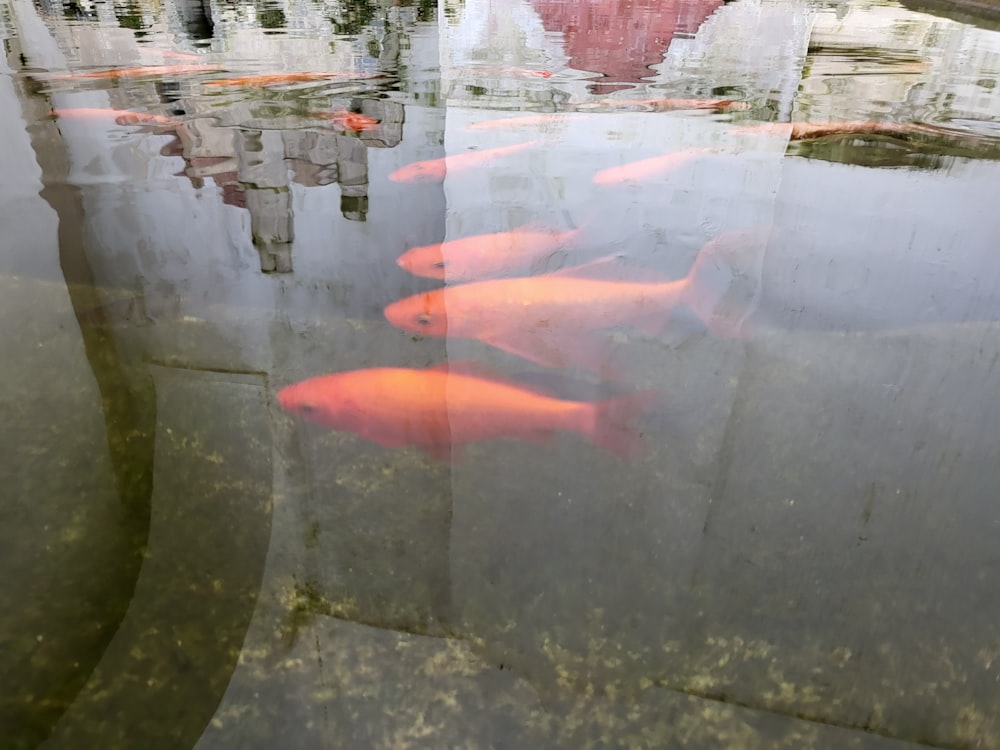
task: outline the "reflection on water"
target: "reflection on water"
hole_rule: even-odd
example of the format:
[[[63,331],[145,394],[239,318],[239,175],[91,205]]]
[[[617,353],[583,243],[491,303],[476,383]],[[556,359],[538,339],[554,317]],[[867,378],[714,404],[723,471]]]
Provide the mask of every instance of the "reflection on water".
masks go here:
[[[4,579],[0,592],[0,721],[11,748],[530,747],[1000,747],[996,576],[1000,275],[995,187],[1000,176],[1000,37],[988,21],[860,0],[832,8],[806,0],[518,2],[32,2],[0,0],[0,206],[5,252],[0,254],[6,394],[0,422]]]

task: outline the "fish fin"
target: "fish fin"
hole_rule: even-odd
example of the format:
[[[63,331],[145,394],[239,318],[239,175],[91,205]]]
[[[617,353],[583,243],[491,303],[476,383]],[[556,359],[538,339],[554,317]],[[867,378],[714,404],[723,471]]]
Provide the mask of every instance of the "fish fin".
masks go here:
[[[659,396],[657,391],[650,390],[595,403],[592,407],[593,421],[589,436],[595,444],[626,461],[637,461],[644,453],[644,435],[639,428],[639,422],[642,415],[646,413]]]
[[[597,258],[577,265],[551,272],[545,275],[551,277],[563,277],[632,283],[659,283],[671,280],[660,272],[651,269],[628,264],[627,257],[624,253],[616,253]]]
[[[771,230],[752,229],[725,233],[706,244],[700,251],[687,278],[687,287],[683,295],[684,301],[704,324],[715,334],[729,338],[741,338],[745,321],[756,307],[761,287],[763,258]]]
[[[498,332],[480,340],[502,350],[546,367],[579,367],[599,374],[618,377],[619,370],[614,353],[614,344],[609,338],[597,335],[562,335],[549,332],[544,329],[533,328],[529,330],[521,329]]]

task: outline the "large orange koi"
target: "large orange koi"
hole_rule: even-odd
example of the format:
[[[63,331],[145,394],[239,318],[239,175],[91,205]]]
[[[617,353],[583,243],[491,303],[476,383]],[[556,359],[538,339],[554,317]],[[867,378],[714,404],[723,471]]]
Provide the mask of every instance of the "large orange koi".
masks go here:
[[[568,244],[580,230],[555,231],[529,225],[512,231],[479,235],[423,246],[413,247],[397,259],[397,265],[415,275],[457,282],[511,275],[525,269]]]
[[[750,105],[748,103],[725,99],[668,98],[652,98],[648,99],[606,99],[598,101],[600,105],[612,108],[640,108],[654,111],[697,110],[710,109],[720,111],[731,111],[748,109]]]
[[[522,115],[482,121],[467,125],[468,130],[501,130],[514,129],[520,127],[536,127],[556,123],[565,123],[574,115],[562,113],[540,113],[542,114]]]
[[[572,401],[484,372],[477,364],[448,363],[426,370],[389,367],[358,370],[315,377],[284,388],[277,395],[283,409],[336,430],[351,432],[385,447],[418,446],[436,458],[447,461],[457,459],[463,445],[502,437],[535,442],[546,442],[558,431],[575,432],[624,459],[635,456],[642,444],[634,424],[653,396],[645,392],[597,402]]]
[[[532,277],[481,281],[442,288],[404,298],[385,307],[385,317],[393,324],[408,331],[428,335],[475,339],[542,365],[557,367],[575,365],[602,373],[611,362],[609,344],[590,335],[603,329],[628,326],[653,335],[662,332],[675,308],[687,305],[712,332],[730,337],[739,335],[739,321],[730,309],[729,300],[741,293],[745,274],[732,260],[729,238],[725,235],[702,247],[688,275],[676,281],[649,281],[650,272],[640,270],[636,280],[636,269],[623,268],[615,259],[600,259],[581,266]]]
[[[49,77],[55,80],[104,79],[112,79],[176,75],[181,75],[220,70],[219,66],[215,66],[204,64],[191,64],[189,65],[169,65],[120,68],[103,71],[96,71],[81,73],[53,75]]]
[[[932,126],[912,123],[870,122],[864,121],[829,122],[763,123],[734,127],[729,132],[736,133],[761,133],[781,135],[787,134],[791,141],[814,139],[832,135],[882,135],[895,137],[939,133],[943,131]]]
[[[540,69],[527,69],[515,67],[478,67],[462,69],[457,72],[466,76],[474,75],[478,74],[483,75],[506,76],[519,76],[534,77],[546,79],[551,78],[553,74],[552,72]]]
[[[629,163],[621,166],[608,168],[597,172],[592,179],[595,184],[602,185],[610,185],[633,182],[659,177],[691,161],[697,157],[715,151],[709,148],[695,148],[682,151],[665,154]]]
[[[253,75],[221,79],[216,79],[205,81],[204,86],[227,86],[260,87],[326,80],[347,77],[360,79],[370,77],[362,74],[337,73],[333,72],[294,72],[288,73]]]
[[[527,142],[506,146],[472,151],[431,160],[416,162],[405,166],[389,174],[389,179],[396,182],[442,182],[448,172],[456,172],[487,165],[499,158],[525,149],[534,145],[539,141],[533,140]]]

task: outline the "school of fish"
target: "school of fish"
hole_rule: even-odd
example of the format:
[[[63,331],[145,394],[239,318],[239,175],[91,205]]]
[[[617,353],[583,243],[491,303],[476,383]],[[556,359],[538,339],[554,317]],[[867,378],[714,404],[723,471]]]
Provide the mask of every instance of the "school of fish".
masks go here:
[[[396,264],[413,275],[444,281],[445,286],[387,304],[384,315],[393,326],[418,335],[474,340],[547,368],[578,368],[605,378],[615,373],[613,331],[627,328],[646,336],[660,336],[679,307],[693,313],[708,332],[723,338],[741,338],[753,295],[732,245],[751,254],[762,245],[760,232],[746,231],[722,235],[703,246],[683,278],[657,278],[647,269],[631,267],[623,257],[612,255],[553,270],[547,265],[555,256],[564,260],[587,246],[585,230],[575,227],[561,229],[535,224],[501,232],[474,235],[406,249]],[[278,397],[285,409],[332,428],[351,432],[385,447],[414,446],[441,460],[457,460],[465,444],[502,437],[541,443],[558,431],[574,431],[617,456],[634,459],[642,450],[639,422],[643,409],[656,399],[648,391],[603,402],[567,401],[463,364],[462,369],[445,365],[422,370],[390,368],[350,371],[306,380],[283,390]],[[412,163],[390,173],[389,179],[402,183],[441,182],[543,144],[534,140]],[[595,172],[591,183],[602,188],[650,183],[722,150],[702,147],[631,160]],[[924,126],[865,122],[751,124],[732,128],[733,133],[778,134],[796,141],[838,135],[885,135],[903,137],[926,132]],[[729,112],[747,109],[745,101],[685,99],[607,99],[598,104],[609,109],[634,108],[659,112],[684,109]],[[574,118],[600,116],[584,113],[580,112],[519,115],[471,123],[469,130],[511,130],[567,126]]]
[[[578,367],[600,373],[609,359],[608,346],[597,334],[612,328],[629,327],[653,336],[663,331],[675,309],[685,304],[711,331],[730,338],[739,334],[725,317],[717,314],[716,307],[732,280],[733,272],[715,256],[711,243],[700,251],[687,276],[676,280],[649,280],[653,274],[647,269],[627,267],[616,257],[601,258],[578,266],[533,276],[475,281],[425,292],[392,303],[385,308],[385,317],[396,327],[423,335],[474,339],[546,367]]]
[[[577,368],[608,379],[614,373],[615,331],[624,330],[655,338],[663,333],[680,307],[692,313],[713,336],[740,338],[751,295],[741,287],[746,277],[730,246],[734,240],[752,247],[760,240],[747,234],[719,237],[702,247],[683,278],[662,278],[616,254],[564,265],[588,248],[588,227],[554,227],[534,222],[514,229],[410,247],[397,258],[397,265],[413,275],[442,281],[445,286],[388,303],[383,313],[390,324],[416,335],[474,340],[548,369]],[[645,390],[598,400],[573,399],[470,362],[448,362],[424,369],[384,366],[319,375],[282,387],[277,396],[283,410],[333,430],[349,432],[385,448],[415,447],[440,461],[458,461],[468,445],[500,438],[545,444],[558,433],[573,433],[622,459],[633,460],[643,453],[642,417],[658,396]],[[596,109],[659,112],[706,110],[725,113],[747,110],[749,104],[735,99],[645,98],[606,98],[558,112],[510,116],[471,123],[469,130],[540,130],[540,138],[409,163],[388,173],[388,179],[398,183],[438,183],[482,170],[521,153],[544,149],[547,129],[570,127],[575,118],[602,117]],[[776,135],[791,141],[840,136],[884,136],[902,139],[943,133],[942,129],[917,123],[834,121],[830,122],[746,123],[729,128],[732,134]],[[723,149],[698,147],[627,160],[592,174],[591,183],[601,189],[621,185],[648,185]],[[147,50],[161,58],[183,60],[184,64],[125,67],[49,76],[51,80],[95,81],[212,74],[223,68],[198,62],[198,55],[167,50]],[[205,79],[202,85],[217,88],[264,88],[371,76],[334,72],[300,71]],[[109,108],[63,108],[50,111],[55,118],[101,120],[165,131],[181,129],[184,122],[165,115]],[[342,109],[313,113],[339,132],[361,134],[381,128],[380,120],[356,111]],[[474,71],[492,75],[550,78],[551,71],[484,67]]]

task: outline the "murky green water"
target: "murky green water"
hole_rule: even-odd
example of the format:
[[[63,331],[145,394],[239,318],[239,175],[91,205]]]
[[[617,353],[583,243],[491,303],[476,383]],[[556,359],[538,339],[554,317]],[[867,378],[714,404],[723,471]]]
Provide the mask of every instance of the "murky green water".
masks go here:
[[[0,748],[707,748],[1000,747],[1000,501],[1000,211],[1000,31],[990,4],[746,0],[441,2],[0,2],[0,352],[0,571]],[[518,256],[488,280],[482,249],[498,233],[515,232]],[[293,404],[286,386],[333,372],[348,378]],[[398,258],[413,248],[479,237],[451,247],[442,272],[422,250],[410,268]],[[385,388],[372,368],[411,368]]]

